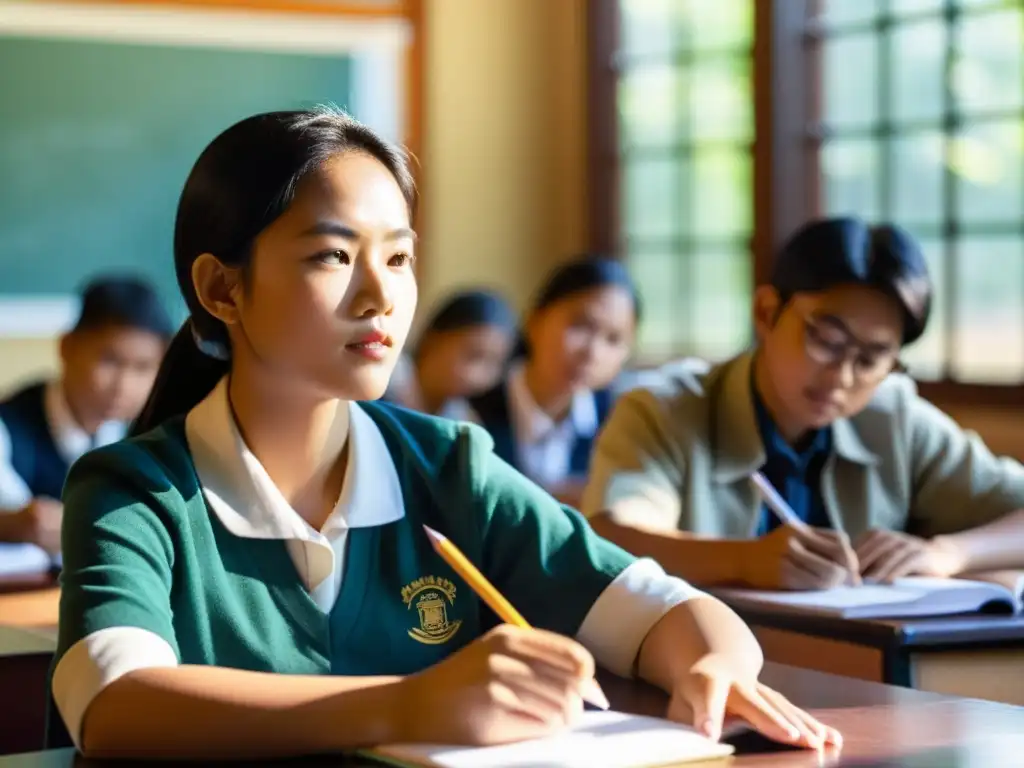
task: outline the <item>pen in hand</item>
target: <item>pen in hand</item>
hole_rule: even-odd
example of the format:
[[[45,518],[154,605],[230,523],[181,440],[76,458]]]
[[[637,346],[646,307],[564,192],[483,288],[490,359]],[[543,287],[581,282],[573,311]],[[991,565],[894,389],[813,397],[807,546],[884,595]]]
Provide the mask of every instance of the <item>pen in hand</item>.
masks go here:
[[[755,471],[750,478],[764,502],[779,518],[783,523],[799,530],[806,530],[809,526],[797,516],[795,512],[761,472]],[[863,582],[860,575],[856,555],[847,539],[843,536],[840,541],[846,565],[854,586],[861,586]]]

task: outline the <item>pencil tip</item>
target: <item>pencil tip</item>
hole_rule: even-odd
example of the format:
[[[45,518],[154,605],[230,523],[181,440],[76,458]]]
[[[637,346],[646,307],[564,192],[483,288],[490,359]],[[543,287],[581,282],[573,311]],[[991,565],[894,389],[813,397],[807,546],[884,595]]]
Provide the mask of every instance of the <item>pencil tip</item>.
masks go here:
[[[587,703],[596,708],[602,710],[609,710],[611,705],[599,684],[595,680],[590,680],[584,687],[583,698]]]
[[[444,537],[439,533],[430,527],[424,524],[423,527],[427,535],[431,540],[436,542],[442,540]]]

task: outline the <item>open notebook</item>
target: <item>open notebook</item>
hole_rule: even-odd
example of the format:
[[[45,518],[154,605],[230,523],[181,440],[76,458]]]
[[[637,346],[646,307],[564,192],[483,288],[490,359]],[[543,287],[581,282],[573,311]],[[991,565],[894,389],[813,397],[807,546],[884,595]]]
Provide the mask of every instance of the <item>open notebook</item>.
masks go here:
[[[732,755],[733,747],[708,740],[690,727],[659,719],[606,711],[587,711],[575,727],[549,737],[494,747],[474,748],[432,745],[396,745],[379,747],[361,754],[379,761],[394,765],[428,768],[592,768],[650,768],[721,759]]]
[[[769,608],[782,612],[808,613],[853,618],[901,618],[948,615],[977,612],[983,609],[1020,613],[1024,607],[1024,571],[1003,571],[973,575],[969,578],[947,579],[912,577],[898,579],[892,584],[866,583],[860,587],[846,586],[823,591],[785,592],[732,589],[716,590],[716,594],[735,607]]]

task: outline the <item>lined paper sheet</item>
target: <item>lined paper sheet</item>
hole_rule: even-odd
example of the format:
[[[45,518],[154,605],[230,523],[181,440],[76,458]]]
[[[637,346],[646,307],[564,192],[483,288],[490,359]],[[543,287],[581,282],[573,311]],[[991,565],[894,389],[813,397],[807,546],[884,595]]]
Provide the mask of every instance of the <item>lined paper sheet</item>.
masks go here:
[[[733,747],[710,741],[689,727],[659,719],[607,711],[584,712],[579,724],[566,731],[546,738],[495,747],[475,748],[429,745],[400,745],[381,747],[368,753],[400,764],[433,768],[581,768],[648,768],[725,758],[732,754]]]

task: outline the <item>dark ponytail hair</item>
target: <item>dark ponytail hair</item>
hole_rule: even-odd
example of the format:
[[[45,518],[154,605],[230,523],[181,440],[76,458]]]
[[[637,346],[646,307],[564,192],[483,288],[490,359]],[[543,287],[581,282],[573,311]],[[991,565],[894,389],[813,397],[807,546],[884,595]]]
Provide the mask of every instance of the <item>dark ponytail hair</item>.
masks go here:
[[[426,338],[432,334],[482,326],[497,327],[507,331],[511,334],[516,332],[517,321],[514,311],[502,296],[493,291],[477,289],[461,291],[451,296],[438,307],[425,325],[420,335],[417,352]]]
[[[623,288],[632,298],[635,319],[638,324],[642,315],[642,304],[640,294],[625,265],[621,260],[598,254],[585,254],[559,266],[548,276],[532,305],[529,316],[539,312],[553,304],[579,293],[590,290],[609,287]],[[521,358],[528,356],[528,347],[525,331],[521,331],[512,357]]]
[[[226,327],[206,311],[197,298],[191,275],[193,263],[202,253],[210,253],[227,265],[247,269],[256,237],[288,209],[302,180],[319,170],[332,156],[351,151],[364,152],[379,161],[395,178],[409,206],[411,218],[415,213],[417,194],[405,153],[341,111],[328,106],[310,110],[266,113],[246,118],[217,136],[201,154],[185,183],[178,205],[174,235],[174,259],[178,284],[191,315],[175,336],[165,356],[150,396],[132,429],[132,434],[143,433],[174,417],[185,414],[203,400],[230,369],[230,344]]]

